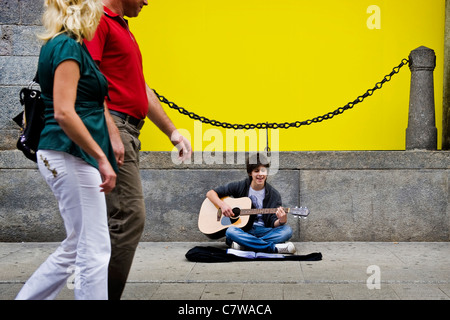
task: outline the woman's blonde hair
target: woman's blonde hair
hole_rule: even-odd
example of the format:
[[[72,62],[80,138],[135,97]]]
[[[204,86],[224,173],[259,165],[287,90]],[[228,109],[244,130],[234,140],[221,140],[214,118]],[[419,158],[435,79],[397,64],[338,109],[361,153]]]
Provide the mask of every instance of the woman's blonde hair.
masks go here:
[[[75,38],[76,41],[81,43],[83,39],[91,40],[99,23],[101,17],[103,13],[103,6],[101,0],[45,0],[45,11],[43,15],[43,24],[46,30],[43,34],[39,35],[40,39],[47,41],[62,33],[66,33]]]

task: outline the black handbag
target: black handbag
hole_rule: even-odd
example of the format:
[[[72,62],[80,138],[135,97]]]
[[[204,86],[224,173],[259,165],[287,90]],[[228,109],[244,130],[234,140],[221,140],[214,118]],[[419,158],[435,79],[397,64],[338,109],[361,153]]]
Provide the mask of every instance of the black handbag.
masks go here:
[[[22,151],[25,156],[32,161],[37,162],[36,154],[39,142],[41,132],[44,127],[44,103],[41,97],[41,93],[38,89],[33,89],[33,85],[38,83],[38,75],[37,72],[35,77],[28,87],[22,88],[20,92],[20,102],[24,109],[24,110],[12,119],[20,126],[21,130],[19,138],[16,145],[18,149]]]

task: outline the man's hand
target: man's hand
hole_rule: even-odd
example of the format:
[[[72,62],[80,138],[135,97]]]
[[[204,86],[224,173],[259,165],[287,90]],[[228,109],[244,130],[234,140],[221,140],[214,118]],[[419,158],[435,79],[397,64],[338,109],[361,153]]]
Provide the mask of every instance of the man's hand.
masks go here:
[[[220,207],[221,210],[223,215],[227,217],[234,217],[234,214],[231,207],[229,205],[222,201],[223,204]]]
[[[287,221],[287,215],[283,208],[281,207],[279,207],[276,212],[276,216],[277,216],[280,226],[281,225],[285,224]]]
[[[182,162],[191,158],[192,150],[189,140],[187,139],[178,132],[178,130],[174,130],[172,133],[171,137],[171,141],[173,144],[178,150],[178,160]]]
[[[124,161],[124,159],[125,151],[123,143],[119,134],[119,136],[113,139],[112,137],[111,141],[111,144],[113,149],[117,164],[119,167],[123,165]]]

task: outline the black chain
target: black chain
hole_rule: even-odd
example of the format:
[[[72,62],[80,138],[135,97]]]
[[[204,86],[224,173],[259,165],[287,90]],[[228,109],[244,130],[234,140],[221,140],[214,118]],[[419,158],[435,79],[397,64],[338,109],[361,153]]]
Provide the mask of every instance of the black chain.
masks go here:
[[[380,81],[376,83],[372,89],[368,89],[363,95],[359,96],[353,101],[348,103],[344,106],[320,116],[315,117],[315,118],[303,121],[288,122],[280,123],[269,123],[269,122],[253,124],[233,124],[210,119],[196,114],[176,105],[175,103],[168,100],[163,96],[158,94],[153,88],[153,90],[160,101],[166,104],[171,108],[176,110],[182,114],[189,116],[192,120],[197,120],[203,123],[218,127],[237,130],[240,129],[287,129],[293,127],[298,128],[302,126],[320,122],[331,119],[335,116],[341,114],[347,110],[351,109],[356,105],[364,101],[367,97],[372,96],[375,91],[382,88],[385,83],[390,81],[394,75],[398,73],[402,67],[409,63],[409,59],[403,59],[399,65],[393,68],[393,70]]]

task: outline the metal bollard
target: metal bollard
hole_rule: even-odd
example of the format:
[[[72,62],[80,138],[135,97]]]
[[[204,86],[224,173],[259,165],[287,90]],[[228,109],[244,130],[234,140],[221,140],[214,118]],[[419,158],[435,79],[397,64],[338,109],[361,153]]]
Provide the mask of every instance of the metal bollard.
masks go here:
[[[408,124],[406,131],[406,150],[420,149],[429,150],[437,150],[437,129],[435,125],[435,110],[434,89],[433,74],[436,64],[436,57],[433,49],[422,46],[410,52],[409,61],[409,65],[411,72],[411,79]]]

